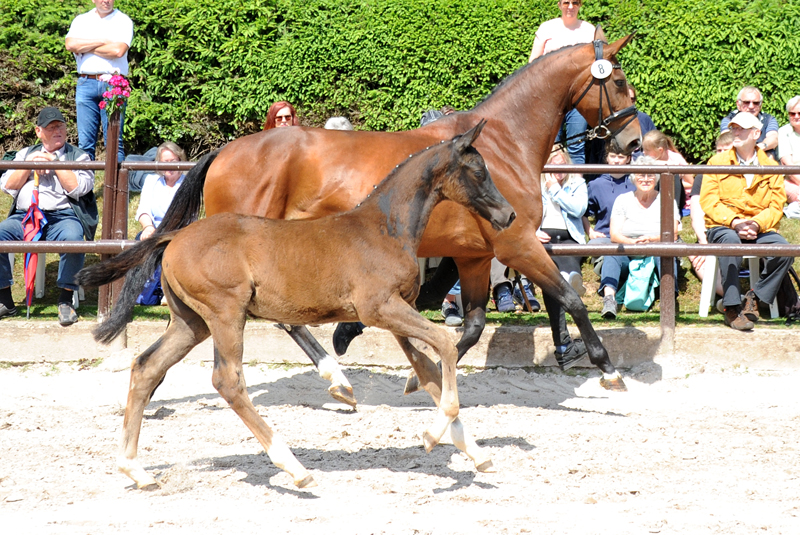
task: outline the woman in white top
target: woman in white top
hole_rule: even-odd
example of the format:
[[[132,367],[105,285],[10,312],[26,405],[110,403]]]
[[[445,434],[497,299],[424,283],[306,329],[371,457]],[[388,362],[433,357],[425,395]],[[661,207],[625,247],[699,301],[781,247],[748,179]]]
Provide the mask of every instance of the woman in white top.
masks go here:
[[[541,24],[536,32],[529,63],[534,61],[542,55],[564,47],[582,43],[589,43],[593,41],[595,29],[591,24],[578,18],[581,5],[581,0],[558,0],[558,6],[562,13],[561,17],[549,20]],[[567,138],[584,133],[589,125],[576,109],[572,109],[566,114],[564,122]],[[585,164],[585,142],[573,140],[568,143],[568,151],[573,163],[578,164]],[[560,131],[557,141],[563,139]]]
[[[610,220],[610,237],[612,242],[624,244],[646,244],[660,241],[660,195],[656,188],[660,175],[642,172],[630,174],[636,189],[618,196],[614,203]],[[627,276],[628,268],[631,258],[627,256],[615,256],[607,255],[603,262],[599,292],[603,297],[603,306],[602,315],[609,320],[616,317],[617,309],[616,294],[623,276]],[[658,161],[648,156],[642,156],[634,162],[634,165],[658,166]],[[676,204],[674,204],[674,232],[677,237],[680,214]]]
[[[537,236],[542,243],[563,243],[570,244],[587,243],[582,223],[582,216],[586,211],[588,203],[588,194],[586,182],[581,175],[564,173],[542,174],[542,186],[543,217]],[[553,261],[558,267],[562,275],[581,296],[585,294],[581,273],[581,257],[553,256]],[[562,165],[570,163],[569,157],[563,149],[556,146],[546,164]]]
[[[148,175],[145,179],[136,216],[137,221],[142,225],[143,229],[137,239],[148,239],[160,224],[176,192],[183,180],[183,175],[180,170],[164,171]],[[167,141],[161,144],[157,149],[156,162],[169,163],[180,162],[186,160],[185,152],[175,143]]]
[[[800,164],[800,96],[794,96],[787,103],[786,108],[789,118],[789,124],[780,127],[778,131],[778,153],[781,165],[796,165]],[[800,175],[790,175],[786,174],[784,185],[786,191],[788,203],[794,203],[800,201]]]

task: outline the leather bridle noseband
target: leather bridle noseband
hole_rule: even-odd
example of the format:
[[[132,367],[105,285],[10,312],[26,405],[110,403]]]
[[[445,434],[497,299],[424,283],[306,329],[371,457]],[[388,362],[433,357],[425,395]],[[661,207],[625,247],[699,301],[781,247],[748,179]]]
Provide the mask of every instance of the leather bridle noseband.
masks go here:
[[[570,140],[581,138],[579,140],[605,139],[609,137],[614,137],[627,127],[637,116],[637,108],[632,105],[621,110],[614,112],[610,100],[610,94],[606,85],[610,73],[600,79],[593,71],[592,80],[580,96],[573,106],[575,108],[588,93],[595,84],[599,84],[600,88],[598,115],[598,126],[588,129],[584,132],[564,139],[560,143],[564,148]],[[619,63],[612,64],[603,59],[603,51],[604,41],[594,40],[593,44],[595,52],[595,64],[602,61],[605,65],[600,67],[601,73],[604,66],[609,66],[613,69],[622,69]],[[609,125],[614,122],[629,117],[618,129],[611,130]],[[613,112],[604,119],[603,114],[603,100],[604,94],[608,109]]]

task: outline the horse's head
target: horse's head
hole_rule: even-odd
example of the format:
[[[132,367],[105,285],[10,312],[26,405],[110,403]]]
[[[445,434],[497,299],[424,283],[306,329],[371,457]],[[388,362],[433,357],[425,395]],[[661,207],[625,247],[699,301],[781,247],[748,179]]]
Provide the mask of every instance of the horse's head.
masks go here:
[[[514,210],[508,202],[497,189],[493,181],[483,158],[473,145],[486,123],[484,118],[477,125],[462,135],[454,137],[452,141],[453,159],[446,172],[447,178],[442,184],[442,193],[444,197],[458,203],[487,220],[497,230],[502,230],[510,226],[516,217]]]
[[[614,138],[618,146],[629,153],[639,148],[641,144],[641,133],[636,110],[629,96],[626,78],[616,58],[619,51],[631,41],[632,34],[609,45],[599,24],[595,32],[595,38],[592,48],[587,47],[581,52],[587,55],[587,65],[585,71],[575,82],[570,106],[577,108],[592,128],[589,132],[589,138]]]

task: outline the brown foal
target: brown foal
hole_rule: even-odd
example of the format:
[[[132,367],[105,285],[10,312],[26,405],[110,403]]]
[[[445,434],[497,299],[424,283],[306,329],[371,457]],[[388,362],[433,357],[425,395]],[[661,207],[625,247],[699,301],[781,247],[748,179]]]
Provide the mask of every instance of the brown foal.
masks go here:
[[[484,218],[496,232],[503,232],[515,219],[514,211],[495,186],[480,154],[471,146],[485,124],[484,120],[465,134],[422,151],[396,168],[357,208],[344,213],[310,221],[288,221],[226,213],[200,220],[181,230],[155,236],[116,257],[82,270],[78,277],[83,285],[105,284],[124,275],[131,268],[162,255],[162,284],[172,318],[164,335],[133,361],[119,464],[120,470],[133,479],[140,488],[158,484],[137,460],[137,448],[143,412],[153,392],[170,367],[185,357],[191,349],[211,335],[214,343],[213,385],[262,444],[274,464],[290,474],[299,488],[316,484],[312,477],[257,412],[247,394],[242,368],[244,328],[248,315],[294,325],[356,320],[393,332],[423,385],[439,408],[433,422],[423,435],[424,447],[430,452],[450,426],[454,444],[471,458],[480,472],[492,468],[491,460],[465,431],[458,417],[459,407],[456,379],[457,351],[446,330],[423,318],[412,305],[420,289],[416,253],[430,215],[438,203],[446,198],[464,207],[477,219]],[[430,358],[411,344],[409,338],[419,339],[434,349],[442,360],[442,374]],[[316,277],[304,276],[311,270]]]

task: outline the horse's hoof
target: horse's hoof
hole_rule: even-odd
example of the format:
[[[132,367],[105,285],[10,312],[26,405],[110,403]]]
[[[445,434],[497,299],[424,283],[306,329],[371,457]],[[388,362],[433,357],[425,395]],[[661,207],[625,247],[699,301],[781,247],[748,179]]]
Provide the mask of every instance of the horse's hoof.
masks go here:
[[[492,461],[489,459],[479,464],[476,464],[476,470],[479,472],[486,473],[495,472],[494,467]]]
[[[154,480],[153,482],[144,484],[140,486],[138,485],[139,490],[146,491],[152,491],[159,490],[161,487],[160,483]]]
[[[432,435],[426,430],[423,434],[423,441],[426,452],[430,453],[435,446],[437,445],[438,441],[436,441]]]
[[[312,488],[318,486],[312,475],[308,474],[306,477],[299,481],[295,481],[295,485],[299,488]]]
[[[611,379],[607,379],[603,377],[600,380],[600,385],[607,390],[619,392],[626,392],[627,388],[621,376]]]
[[[357,404],[357,401],[354,396],[352,387],[349,387],[341,385],[332,385],[328,390],[330,395],[339,402],[344,403],[355,409]]]
[[[420,390],[419,380],[416,374],[412,371],[407,380],[404,390],[404,395],[408,395],[416,392]]]

